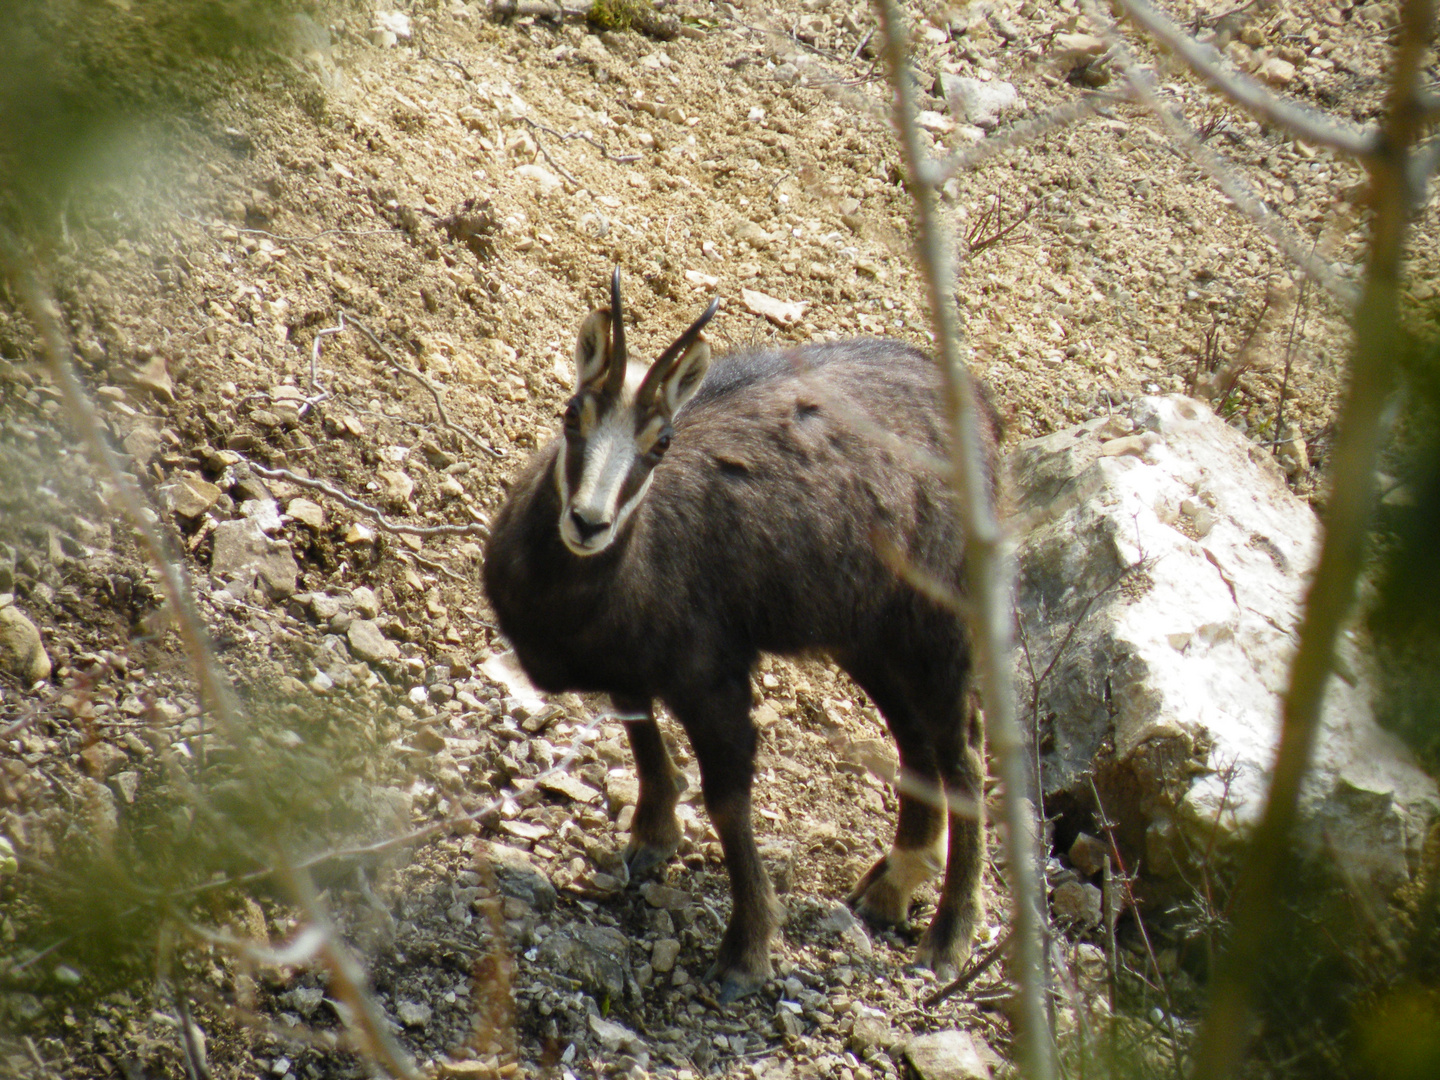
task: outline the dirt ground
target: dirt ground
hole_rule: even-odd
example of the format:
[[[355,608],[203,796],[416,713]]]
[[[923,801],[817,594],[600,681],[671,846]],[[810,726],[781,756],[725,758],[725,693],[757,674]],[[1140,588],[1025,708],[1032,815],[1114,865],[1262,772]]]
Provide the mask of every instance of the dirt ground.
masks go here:
[[[236,948],[173,929],[129,947],[124,979],[103,962],[119,949],[91,923],[54,923],[27,880],[84,847],[111,876],[66,881],[72,906],[113,912],[116,934],[157,904],[125,874],[176,843],[221,880],[274,863],[257,838],[283,836],[305,858],[421,828],[494,804],[473,826],[316,864],[317,881],[407,1052],[442,1075],[588,1074],[899,1076],[907,1038],[954,1028],[974,1033],[1000,1068],[1010,1035],[1000,969],[933,1006],[934,976],[906,966],[933,893],[904,932],[865,930],[836,907],[887,844],[895,809],[883,726],[865,698],[824,663],[766,662],[755,678],[763,737],[756,825],[788,910],[773,985],[723,1010],[702,983],[729,901],[718,845],[691,783],[684,846],[659,888],[621,888],[616,871],[635,792],[621,728],[572,695],[541,707],[509,678],[477,578],[485,524],[504,498],[507,478],[554,429],[572,384],[574,332],[621,267],[632,355],[656,354],[717,295],[716,347],[875,334],[931,342],[903,172],[884,108],[871,8],[839,0],[659,3],[674,38],[525,15],[495,22],[482,4],[400,3],[409,27],[360,5],[332,5],[294,24],[273,65],[192,116],[131,132],[136,170],[67,209],[51,277],[83,378],[185,561],[223,665],[257,721],[245,738],[209,728],[153,572],[86,460],[12,297],[0,304],[0,587],[39,628],[54,670],[39,686],[0,676],[0,832],[25,859],[21,873],[1,877],[0,1076],[185,1076],[183,1016],[192,1015],[214,1076],[358,1077],[366,1066],[336,1043],[346,1007],[315,963],[238,958]],[[1203,390],[1239,356],[1245,363],[1216,401],[1235,424],[1287,458],[1298,491],[1320,490],[1347,341],[1342,313],[1138,106],[1129,104],[1074,0],[1001,0],[924,9],[914,56],[935,154],[993,141],[1094,89],[1107,94],[1085,118],[1014,144],[946,184],[944,207],[958,258],[956,295],[976,371],[990,387],[1012,441],[1057,430],[1144,393]],[[1164,95],[1300,243],[1353,282],[1364,236],[1362,173],[1326,150],[1291,142],[1219,103],[1191,77],[1140,46]],[[1168,4],[1292,96],[1356,123],[1375,117],[1394,4],[1261,3],[1222,21]],[[265,892],[244,900],[219,885],[185,894],[172,915],[278,948],[297,932],[294,912]],[[229,586],[209,573],[226,524],[280,510],[266,534],[291,546],[299,578]],[[936,91],[942,73],[1013,84],[1019,100],[985,130],[970,127]],[[1434,297],[1434,208],[1425,210],[1413,276],[1418,300]],[[1002,934],[1006,908],[992,839],[984,947]],[[1081,936],[1069,948],[1081,983],[1100,953]],[[451,533],[398,533],[355,504],[416,527],[467,526]],[[257,816],[222,828],[223,788]],[[198,804],[175,808],[186,771],[202,781]],[[678,761],[697,779],[677,729]]]

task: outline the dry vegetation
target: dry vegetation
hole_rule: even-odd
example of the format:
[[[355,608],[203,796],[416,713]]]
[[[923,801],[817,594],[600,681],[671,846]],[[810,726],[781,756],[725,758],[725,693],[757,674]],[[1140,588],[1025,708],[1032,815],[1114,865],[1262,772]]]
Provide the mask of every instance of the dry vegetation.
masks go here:
[[[358,3],[329,3],[296,20],[264,3],[221,3],[196,23],[178,0],[148,22],[138,5],[15,5],[0,86],[6,284],[0,287],[0,591],[40,629],[52,668],[44,681],[0,674],[0,839],[0,975],[0,1076],[362,1076],[359,1050],[455,1075],[588,1074],[898,1077],[909,1036],[960,1027],[1009,1055],[1011,983],[998,963],[941,1001],[904,933],[865,934],[834,908],[889,838],[888,744],[869,702],[829,667],[767,662],[756,677],[764,742],[757,820],[788,909],[776,983],[742,1005],[716,1010],[701,980],[723,920],[724,868],[699,802],[685,804],[686,843],[661,892],[618,889],[615,857],[634,797],[620,728],[573,696],[542,707],[514,688],[477,583],[478,544],[510,474],[552,426],[569,389],[572,335],[617,263],[630,283],[631,350],[655,352],[715,294],[720,346],[882,333],[933,346],[904,167],[893,137],[873,11],[845,0],[658,4],[660,38],[625,28],[627,5],[606,5],[599,26],[545,4],[496,20],[482,3],[401,3],[409,31]],[[1176,61],[1131,40],[1161,95],[1274,222],[1269,232],[1214,183],[1172,129],[1122,91],[1121,60],[1074,0],[1002,0],[909,11],[926,151],[1006,147],[941,183],[940,222],[955,244],[957,305],[973,360],[1017,440],[1105,412],[1144,392],[1203,393],[1322,504],[1371,213],[1360,167],[1326,146],[1294,140],[1216,96]],[[1066,938],[1065,1067],[1178,1073],[1221,909],[1212,901],[1172,919],[1125,920],[1118,940]],[[1356,124],[1379,118],[1397,5],[1302,2],[1172,9],[1277,91]],[[1269,1012],[1255,1068],[1305,1075],[1426,1075],[1424,1022],[1435,1015],[1432,951],[1394,945],[1377,918],[1373,948],[1322,957],[1332,981],[1353,985],[1373,1021],[1351,1034],[1353,1000],[1284,1002],[1303,1022],[1278,1033]],[[123,484],[96,467],[37,330],[49,318],[148,512],[126,519]],[[295,561],[236,584],[208,575],[232,525],[258,515],[268,554],[287,543]],[[1014,84],[1019,100],[980,131],[935,93],[942,73]],[[1435,302],[1436,219],[1431,199],[1418,208],[1406,271],[1410,311]],[[1401,903],[1403,927],[1433,943],[1438,874],[1433,844],[1427,871]],[[166,607],[167,579],[149,544],[189,572],[188,604],[216,660]],[[985,947],[1002,939],[1009,905],[992,865]],[[1301,275],[1274,230],[1326,268],[1330,287]],[[104,133],[100,141],[40,138],[55,130]],[[1393,971],[1397,997],[1360,975]]]

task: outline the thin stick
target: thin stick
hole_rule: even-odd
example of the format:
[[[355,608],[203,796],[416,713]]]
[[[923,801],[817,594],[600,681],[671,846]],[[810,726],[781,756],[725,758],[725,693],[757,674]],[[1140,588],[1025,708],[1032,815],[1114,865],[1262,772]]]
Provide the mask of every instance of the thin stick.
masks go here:
[[[1082,0],[1083,9],[1102,31],[1110,44],[1115,58],[1139,101],[1152,112],[1175,140],[1252,222],[1264,231],[1296,265],[1347,309],[1354,307],[1357,292],[1350,283],[1341,279],[1329,263],[1315,255],[1284,219],[1271,212],[1230,164],[1203,142],[1180,114],[1162,101],[1151,76],[1137,64],[1113,23],[1101,13],[1093,0]]]
[[[1002,549],[1003,535],[992,504],[991,484],[981,449],[981,409],[975,384],[962,360],[947,243],[937,213],[935,191],[923,176],[924,154],[918,132],[913,87],[906,55],[906,28],[894,0],[877,0],[883,47],[896,100],[895,117],[916,208],[921,256],[940,356],[946,408],[952,422],[951,443],[956,483],[967,540],[966,566],[973,607],[970,620],[987,723],[1004,782],[1008,866],[1011,876],[1016,972],[1020,986],[1019,1061],[1029,1080],[1049,1080],[1055,1073],[1049,1032],[1042,950],[1042,899],[1033,837],[1038,836],[1032,804],[1025,798],[1028,776],[1024,741],[1017,718],[1012,672],[1011,612],[1013,607],[1012,573]]]
[[[265,467],[251,460],[242,458],[248,467],[264,478],[284,481],[306,489],[322,493],[354,511],[368,515],[385,530],[392,533],[420,536],[467,535],[488,536],[490,530],[483,524],[448,524],[432,526],[416,526],[393,521],[377,508],[358,500],[326,482],[305,477],[286,469]]]
[[[1326,115],[1291,103],[1272,93],[1252,77],[1227,68],[1220,53],[1212,46],[1199,43],[1145,0],[1118,0],[1127,15],[1143,28],[1160,44],[1180,57],[1196,75],[1237,105],[1245,109],[1264,122],[1284,128],[1294,137],[1318,145],[1328,146],[1349,156],[1364,159],[1385,153],[1375,129],[1359,129],[1338,123]]]
[[[41,338],[41,350],[53,380],[59,387],[71,420],[97,467],[115,490],[115,497],[138,535],[152,565],[160,572],[161,586],[199,685],[201,699],[233,745],[240,745],[240,711],[229,684],[214,659],[203,624],[195,608],[181,565],[169,555],[168,548],[136,483],[103,435],[96,408],[76,374],[69,343],[60,326],[58,306],[10,231],[0,228],[0,266],[14,287]],[[324,931],[324,956],[332,974],[332,989],[351,1006],[355,1033],[375,1061],[398,1077],[416,1076],[408,1056],[392,1038],[381,1011],[365,989],[364,974],[339,941],[305,874],[296,872],[281,852],[278,872],[309,921]]]
[[[1246,852],[1231,938],[1212,986],[1210,1006],[1195,1045],[1193,1077],[1213,1080],[1234,1075],[1249,1040],[1254,960],[1274,938],[1284,874],[1297,817],[1300,789],[1313,756],[1326,684],[1333,668],[1335,641],[1355,599],[1357,580],[1364,562],[1365,540],[1375,501],[1374,474],[1386,405],[1397,379],[1401,267],[1408,221],[1416,202],[1418,178],[1411,172],[1412,152],[1423,128],[1418,81],[1435,28],[1435,0],[1408,0],[1401,6],[1401,25],[1379,140],[1368,162],[1374,218],[1362,292],[1353,323],[1355,339],[1350,375],[1331,462],[1332,490],[1326,507],[1325,536],[1299,631],[1299,643],[1284,704],[1282,730],[1265,811]]]

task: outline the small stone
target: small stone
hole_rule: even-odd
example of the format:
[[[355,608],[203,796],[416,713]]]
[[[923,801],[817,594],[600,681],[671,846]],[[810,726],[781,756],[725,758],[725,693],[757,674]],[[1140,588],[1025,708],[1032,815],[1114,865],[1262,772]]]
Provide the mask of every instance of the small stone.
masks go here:
[[[341,610],[340,600],[336,597],[320,593],[313,593],[309,595],[308,606],[312,615],[317,621],[326,622],[335,617]]]
[[[127,804],[133,804],[138,791],[139,774],[133,771],[128,770],[117,773],[109,779],[110,788]]]
[[[129,762],[129,758],[125,751],[107,743],[98,742],[81,751],[80,756],[91,776],[97,779],[105,780]]]
[[[987,82],[968,77],[946,74],[942,74],[940,81],[943,92],[952,113],[962,117],[970,124],[983,129],[995,128],[1001,113],[1016,107],[1020,98],[1014,84],[999,80]]]
[[[1294,79],[1296,72],[1295,65],[1277,56],[1269,56],[1255,70],[1256,77],[1273,87],[1282,88],[1289,85]]]
[[[916,117],[917,126],[934,134],[944,134],[953,130],[955,126],[954,121],[935,111],[929,110],[923,110],[918,113]]]
[[[413,493],[414,487],[414,482],[405,472],[398,470],[379,470],[376,474],[382,485],[382,492],[385,498],[394,503],[408,503]]]
[[[282,524],[277,502],[272,498],[249,499],[241,503],[239,508],[240,516],[255,522],[264,534],[272,534],[279,530]]]
[[[498,1074],[494,1062],[468,1059],[456,1061],[441,1061],[438,1065],[436,1074],[439,1080],[495,1080]]]
[[[267,536],[254,519],[242,519],[220,523],[214,533],[211,566],[211,577],[238,582],[244,586],[257,581],[271,598],[282,599],[295,593],[298,569],[289,544]]]
[[[1292,478],[1306,471],[1309,466],[1307,443],[1302,438],[1296,437],[1281,443],[1278,449],[1277,459],[1288,475]]]
[[[375,619],[380,614],[380,604],[374,591],[367,586],[362,585],[354,588],[351,592],[352,605],[356,614],[362,619]]]
[[[27,685],[49,678],[52,668],[51,661],[43,645],[38,629],[19,609],[8,602],[0,605],[0,668],[25,681]]]
[[[842,903],[837,903],[832,906],[820,923],[821,928],[837,935],[855,954],[869,957],[873,952],[873,944],[863,926],[848,906]]]
[[[621,1051],[633,1054],[644,1049],[644,1043],[633,1031],[618,1023],[610,1021],[592,1013],[589,1017],[589,1027],[607,1051],[614,1052]]]
[[[291,500],[286,507],[286,513],[290,518],[318,531],[324,528],[325,522],[325,516],[324,509],[318,504],[301,496]]]
[[[762,316],[781,328],[792,326],[800,321],[809,305],[809,301],[786,302],[767,294],[741,288],[741,301],[751,313]]]
[[[655,972],[667,973],[673,970],[681,948],[681,943],[673,938],[662,938],[653,944],[650,963]]]
[[[148,391],[158,398],[168,403],[174,401],[173,384],[167,370],[166,362],[163,356],[155,355],[133,376],[133,384]]]
[[[182,474],[172,483],[162,488],[163,505],[178,517],[195,518],[209,510],[217,501],[222,493],[219,487],[194,474]]]
[[[1093,885],[1076,881],[1067,881],[1056,887],[1051,896],[1052,909],[1056,917],[1063,921],[1090,926],[1098,925],[1102,917],[1102,891]]]
[[[1088,877],[1102,873],[1105,857],[1110,851],[1109,844],[1089,834],[1079,833],[1067,853],[1071,864],[1081,873]]]
[[[553,173],[541,166],[531,163],[518,165],[510,171],[510,175],[515,178],[527,182],[530,187],[538,193],[544,195],[557,191],[562,185],[561,179]]]
[[[539,786],[546,791],[580,803],[591,804],[598,802],[602,797],[600,792],[572,775],[561,772],[545,778],[539,782]]]
[[[690,893],[655,882],[649,882],[641,886],[641,894],[650,906],[673,912],[684,910],[691,902]]]
[[[574,980],[597,995],[612,1001],[621,1001],[630,973],[630,940],[626,935],[613,928],[571,924],[554,930],[539,944],[537,960],[543,971]]]
[[[346,633],[346,638],[351,650],[358,659],[367,662],[398,659],[399,651],[395,643],[385,638],[376,623],[367,619],[356,619],[350,625]]]
[[[542,840],[551,835],[552,830],[545,826],[518,820],[509,820],[500,822],[499,827],[501,831],[517,838],[532,843]]]
[[[406,1000],[396,1001],[396,1015],[407,1028],[423,1028],[427,1026],[433,1013],[431,1007],[425,1004]]]
[[[903,1056],[920,1080],[990,1080],[991,1070],[978,1046],[976,1037],[966,1032],[954,1029],[910,1037],[903,1045]]]
[[[1062,67],[1069,69],[1089,63],[1104,54],[1106,50],[1106,42],[1101,38],[1090,34],[1076,33],[1069,34],[1061,33],[1054,36],[1051,55]]]
[[[149,426],[141,426],[136,428],[125,437],[122,444],[126,452],[140,465],[147,465],[158,452],[162,444],[161,436]]]

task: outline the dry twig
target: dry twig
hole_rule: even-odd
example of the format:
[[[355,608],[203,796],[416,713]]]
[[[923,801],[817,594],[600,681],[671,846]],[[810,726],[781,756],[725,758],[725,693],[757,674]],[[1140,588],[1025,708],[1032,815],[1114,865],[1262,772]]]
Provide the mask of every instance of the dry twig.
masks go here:
[[[949,249],[937,211],[934,187],[923,176],[924,153],[917,129],[913,82],[907,60],[907,31],[894,0],[877,0],[884,52],[896,98],[895,119],[914,199],[921,241],[919,248],[940,357],[946,409],[952,423],[951,450],[968,547],[966,561],[972,610],[970,620],[987,723],[1003,777],[1016,944],[1014,955],[1021,996],[1018,1042],[1021,1066],[1032,1080],[1047,1080],[1054,1075],[1042,951],[1043,900],[1036,854],[1029,839],[1039,834],[1033,825],[1033,808],[1026,798],[1027,774],[1023,737],[1017,718],[1011,667],[1012,574],[1003,550],[1003,535],[990,498],[990,482],[981,448],[981,406],[976,386],[962,359]]]

